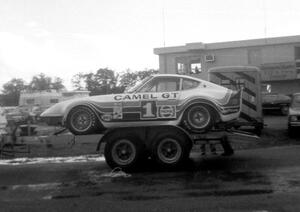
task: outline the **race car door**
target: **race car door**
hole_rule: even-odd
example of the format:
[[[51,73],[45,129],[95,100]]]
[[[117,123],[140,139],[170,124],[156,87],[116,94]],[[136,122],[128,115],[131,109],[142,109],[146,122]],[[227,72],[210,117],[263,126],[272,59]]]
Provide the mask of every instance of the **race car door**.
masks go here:
[[[140,104],[141,108],[140,113],[140,120],[171,120],[177,118],[176,107],[177,109],[178,102],[180,95],[179,89],[180,89],[180,77],[156,77],[142,87],[137,93],[141,94],[142,98],[140,100]]]

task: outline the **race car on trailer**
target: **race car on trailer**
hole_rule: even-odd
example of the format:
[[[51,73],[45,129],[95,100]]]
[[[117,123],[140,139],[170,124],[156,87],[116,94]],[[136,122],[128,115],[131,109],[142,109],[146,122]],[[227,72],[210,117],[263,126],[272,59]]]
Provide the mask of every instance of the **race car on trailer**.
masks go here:
[[[125,127],[161,125],[166,125],[181,126],[188,131],[200,133],[208,130],[214,127],[221,122],[228,122],[238,118],[240,113],[241,99],[241,91],[234,91],[213,83],[196,78],[180,75],[173,75],[162,74],[150,76],[123,94],[101,95],[66,101],[56,104],[45,111],[40,115],[49,123],[61,123],[75,135],[83,135],[99,133],[103,132],[107,129],[119,127]]]
[[[198,139],[193,138],[193,134],[200,135],[227,123],[233,121],[239,117],[241,106],[241,100],[242,90],[235,91],[207,81],[183,75],[173,75],[161,74],[150,76],[130,89],[125,93],[121,94],[103,95],[71,100],[59,103],[46,110],[46,111],[40,115],[50,123],[60,122],[75,135],[85,135],[99,133],[103,133],[104,135],[99,143],[106,143],[104,151],[106,161],[112,168],[116,167],[120,167],[125,170],[129,170],[138,166],[142,161],[150,156],[161,165],[169,168],[176,167],[181,164],[187,159],[194,143]]]

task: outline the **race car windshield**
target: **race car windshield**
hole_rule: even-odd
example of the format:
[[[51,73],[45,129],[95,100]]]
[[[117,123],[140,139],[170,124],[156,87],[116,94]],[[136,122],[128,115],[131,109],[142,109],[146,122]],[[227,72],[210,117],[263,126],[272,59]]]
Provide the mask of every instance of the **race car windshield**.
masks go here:
[[[132,93],[139,89],[141,86],[145,84],[145,82],[146,82],[152,78],[152,76],[149,76],[145,78],[141,81],[138,81],[134,86],[130,87],[130,86],[126,89],[125,93]]]

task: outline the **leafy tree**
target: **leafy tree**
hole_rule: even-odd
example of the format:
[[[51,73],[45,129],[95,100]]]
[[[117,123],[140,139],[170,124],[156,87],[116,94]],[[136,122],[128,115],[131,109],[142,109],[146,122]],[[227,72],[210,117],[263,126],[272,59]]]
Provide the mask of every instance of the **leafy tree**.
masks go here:
[[[55,89],[56,90],[61,90],[65,88],[65,87],[61,78],[56,77],[52,83],[52,77],[47,76],[43,73],[39,73],[41,74],[34,76],[29,84],[29,89],[33,91],[39,91]]]
[[[127,69],[125,73],[121,74],[119,82],[119,86],[124,88],[125,89],[126,87],[135,85],[135,83],[136,83],[138,79],[138,75],[137,72],[132,72],[131,70]]]
[[[133,86],[136,82],[141,80],[148,76],[159,72],[153,69],[141,71],[134,72],[128,69],[125,73],[120,74],[116,74],[114,71],[107,68],[101,68],[95,73],[91,72],[86,74],[83,73],[79,73],[73,76],[72,81],[73,86],[77,89],[86,89],[91,91],[90,95],[98,95],[116,93],[120,93],[124,92],[125,88],[129,86]]]
[[[21,91],[26,89],[27,86],[26,86],[24,81],[21,79],[17,78],[13,78],[13,79],[3,85],[3,93],[2,100],[5,106],[14,106],[18,105],[18,103]]]
[[[76,90],[81,90],[86,89],[85,80],[85,74],[81,73],[77,73],[79,74],[74,75],[71,80],[72,83]]]
[[[119,85],[119,86],[124,88],[125,89],[126,87],[135,85],[137,82],[142,80],[147,77],[151,75],[159,73],[158,72],[158,71],[154,69],[148,69],[141,71],[132,72],[132,71],[128,69],[127,71],[120,76]]]
[[[102,68],[98,70],[97,71],[95,74],[91,73],[84,75],[85,79],[86,87],[87,90],[91,91],[91,95],[95,95],[108,94],[113,93],[117,83],[117,76],[116,76],[114,71],[107,68],[102,69]]]
[[[116,75],[114,71],[107,68],[100,68],[100,69],[96,71],[96,73],[91,72],[86,74],[82,73],[79,73],[73,76],[72,81],[73,86],[78,90],[82,89],[86,89],[90,91],[90,95],[96,95],[109,94],[119,92],[119,91],[116,85],[118,80],[118,75]]]
[[[50,90],[51,88],[51,77],[49,77],[42,73],[40,73],[40,74],[33,77],[29,85],[29,89],[33,90],[34,91]]]
[[[66,87],[63,85],[63,80],[61,78],[57,77],[55,77],[53,82],[51,82],[51,88],[58,91],[61,90],[62,90]]]

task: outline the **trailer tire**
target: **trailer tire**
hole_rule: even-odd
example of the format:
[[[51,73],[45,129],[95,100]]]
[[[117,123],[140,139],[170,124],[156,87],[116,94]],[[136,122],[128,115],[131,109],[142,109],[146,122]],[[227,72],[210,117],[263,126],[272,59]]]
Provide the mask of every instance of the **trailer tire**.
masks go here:
[[[143,142],[137,137],[139,136],[132,135],[128,134],[130,135],[117,135],[115,136],[113,135],[107,138],[106,143],[104,150],[104,155],[107,163],[112,169],[118,167],[125,171],[132,171],[138,168],[144,157],[145,148]]]
[[[196,104],[191,106],[184,112],[183,119],[182,123],[184,128],[190,132],[197,133],[203,133],[207,131],[213,127],[215,121],[214,119],[214,115],[213,111],[209,106],[202,104]]]
[[[178,133],[166,132],[166,133],[159,135],[155,140],[152,146],[151,151],[151,157],[162,167],[168,169],[176,168],[183,164],[189,158],[189,154],[191,150],[192,146],[192,145],[182,134]]]

